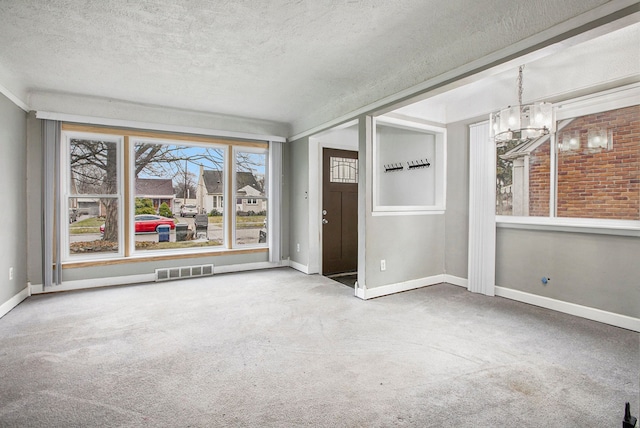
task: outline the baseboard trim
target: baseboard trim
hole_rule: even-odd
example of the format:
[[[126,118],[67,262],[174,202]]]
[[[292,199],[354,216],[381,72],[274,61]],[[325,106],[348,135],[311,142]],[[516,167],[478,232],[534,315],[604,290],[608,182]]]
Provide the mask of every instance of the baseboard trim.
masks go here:
[[[61,284],[46,288],[42,287],[36,288],[32,288],[32,293],[35,294],[98,288],[102,287],[124,285],[149,282],[155,282],[155,273],[143,274],[125,276],[98,278],[82,280],[66,281]],[[214,275],[219,274],[284,267],[285,263],[258,262],[251,263],[221,266],[214,266]]]
[[[375,298],[397,293],[420,288],[444,282],[444,274],[397,283],[371,288],[364,288],[358,287],[356,290],[356,296],[364,300]]]
[[[454,285],[466,288],[468,288],[468,279],[455,276],[447,274],[444,274],[444,282]]]
[[[0,319],[28,297],[30,294],[28,286],[22,290],[0,306]]]
[[[257,262],[251,263],[229,265],[219,266],[214,266],[214,274],[229,273],[256,270],[276,268],[286,267],[288,265],[281,262],[280,263],[268,262]]]
[[[111,277],[87,279],[82,280],[66,281],[59,285],[54,285],[50,287],[43,287],[43,291],[37,290],[33,294],[58,292],[79,290],[131,284],[149,282],[155,282],[155,273],[150,273],[148,274],[131,275],[125,276]]]
[[[310,274],[309,266],[290,260],[289,262],[289,266],[294,269],[304,273],[306,274]]]
[[[640,319],[580,305],[520,291],[503,287],[495,286],[495,296],[503,297],[529,304],[584,318],[623,328],[634,331],[640,332]]]

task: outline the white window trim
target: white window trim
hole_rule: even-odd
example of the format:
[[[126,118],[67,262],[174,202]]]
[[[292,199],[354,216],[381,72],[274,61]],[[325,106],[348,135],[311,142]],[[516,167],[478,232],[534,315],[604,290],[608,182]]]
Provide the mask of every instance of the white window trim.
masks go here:
[[[119,135],[69,131],[61,131],[60,186],[64,208],[63,214],[57,223],[62,231],[60,238],[62,251],[62,262],[74,262],[107,259],[115,259],[124,257],[124,185],[123,181],[124,147],[124,137]],[[93,198],[107,197],[117,199],[118,205],[118,252],[111,253],[77,254],[70,254],[70,226],[67,220],[70,198],[80,198],[84,197]],[[114,195],[72,195],[70,191],[70,154],[69,147],[71,138],[98,139],[116,143],[118,151],[117,177],[118,181],[118,193]]]
[[[525,217],[496,216],[497,227],[502,228],[538,230],[585,233],[630,236],[636,236],[640,237],[640,221],[630,220],[620,220],[575,218]]]
[[[554,216],[544,217],[499,216],[499,214],[496,218],[497,227],[502,228],[556,231],[568,232],[628,236],[640,236],[640,220],[626,220],[559,217]],[[555,106],[556,112],[556,120],[561,120],[637,105],[640,98],[640,82],[596,93],[563,102]],[[550,194],[550,211],[555,212],[557,187],[556,173],[550,173],[550,186],[552,186]],[[552,158],[552,171],[555,171],[556,160],[553,154],[556,150],[551,150]],[[556,140],[555,136],[549,140],[555,149]]]
[[[270,194],[271,185],[270,172],[270,166],[269,162],[271,158],[269,149],[245,147],[233,147],[232,154],[232,180],[231,187],[229,191],[232,192],[232,200],[237,202],[237,199],[247,199],[246,196],[237,195],[235,187],[237,168],[237,153],[241,152],[243,153],[264,154],[266,162],[265,169],[265,196],[250,196],[250,198],[258,200],[267,200],[267,219],[269,218]],[[231,207],[233,214],[230,220],[232,223],[232,236],[230,237],[233,248],[269,248],[269,238],[266,243],[248,244],[239,244],[236,242],[237,234],[237,216],[235,211],[237,204],[233,203]],[[268,227],[267,233],[268,238],[271,231]]]
[[[123,167],[129,168],[129,199],[128,203],[131,208],[133,217],[129,223],[129,230],[126,231],[131,235],[128,259],[138,257],[157,256],[161,256],[173,254],[198,254],[206,251],[211,252],[228,250],[226,231],[227,220],[223,210],[223,242],[221,246],[186,248],[166,250],[135,250],[135,201],[136,197],[135,192],[135,146],[139,143],[147,143],[184,146],[193,147],[205,147],[223,150],[223,167],[226,168],[228,152],[228,146],[223,144],[213,143],[202,143],[179,139],[144,137],[137,136],[132,131],[129,141],[129,154],[130,164]]]

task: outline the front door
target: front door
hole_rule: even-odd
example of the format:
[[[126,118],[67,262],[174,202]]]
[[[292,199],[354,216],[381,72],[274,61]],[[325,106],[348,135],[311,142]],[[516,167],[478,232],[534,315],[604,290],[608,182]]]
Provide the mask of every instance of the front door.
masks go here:
[[[323,153],[323,177],[322,238],[322,274],[326,275],[357,271],[358,246],[358,152],[352,151],[324,148]]]

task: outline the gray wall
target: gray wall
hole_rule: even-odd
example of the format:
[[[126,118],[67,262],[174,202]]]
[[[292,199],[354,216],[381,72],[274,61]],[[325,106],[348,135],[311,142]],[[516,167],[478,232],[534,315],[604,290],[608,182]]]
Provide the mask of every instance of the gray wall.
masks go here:
[[[0,156],[0,181],[2,185],[3,205],[2,226],[0,230],[0,292],[0,306],[26,288],[27,284],[27,219],[25,214],[27,210],[26,187],[27,166],[26,161],[26,128],[27,114],[4,96],[0,94],[0,147],[2,147],[2,156]],[[13,267],[13,279],[9,281],[9,270]],[[39,228],[41,224],[37,223],[29,226]]]
[[[33,285],[43,285],[42,270],[42,234],[41,225],[43,224],[42,211],[42,191],[43,169],[43,147],[41,142],[42,132],[42,121],[35,118],[35,113],[31,112],[28,116],[27,123],[27,142],[26,146],[27,154],[27,190],[26,194],[27,206],[27,220],[29,225],[37,225],[37,227],[29,227],[27,231],[27,279]]]
[[[445,223],[445,270],[447,274],[467,279],[468,274],[468,225],[469,219],[468,215],[469,201],[469,125],[483,119],[482,118],[449,124],[447,128],[447,204]]]
[[[365,189],[369,202],[366,210],[365,263],[365,284],[367,288],[371,288],[420,279],[444,273],[445,263],[445,214],[372,216],[372,189]],[[367,154],[372,148],[363,141],[360,141],[360,159],[367,159],[366,167],[371,167],[371,153]],[[367,174],[368,182],[372,183],[371,175],[372,169],[368,168]],[[380,265],[381,260],[385,260],[386,270],[381,272]],[[366,133],[360,132],[360,139],[366,139]]]
[[[498,228],[496,246],[496,284],[508,288],[638,318],[640,314],[640,238],[632,237],[577,233]],[[544,286],[540,279],[544,276],[552,279]]]
[[[401,216],[371,216],[367,218],[366,245],[366,287],[370,288],[402,282],[419,279],[444,273],[445,225],[445,215],[403,215]],[[380,262],[383,258],[386,262],[386,271],[380,271]]]
[[[292,261],[308,267],[309,261],[309,201],[308,197],[309,185],[309,138],[305,138],[285,144],[285,149],[288,154],[288,165],[285,166],[285,179],[289,184],[289,209],[290,207],[288,230],[289,228],[289,255]],[[299,244],[300,251],[297,251],[297,244]],[[283,228],[287,228],[286,224]]]

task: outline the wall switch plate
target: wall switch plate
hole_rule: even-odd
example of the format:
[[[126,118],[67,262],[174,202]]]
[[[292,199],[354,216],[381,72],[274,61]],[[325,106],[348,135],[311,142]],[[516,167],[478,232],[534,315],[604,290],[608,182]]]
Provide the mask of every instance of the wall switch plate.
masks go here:
[[[386,259],[385,261],[384,259],[380,261],[380,269],[381,271],[385,271],[386,269]]]
[[[13,280],[14,273],[13,272],[13,267],[10,267],[9,270],[9,280]]]
[[[296,251],[299,252],[300,252],[300,245],[298,242],[296,245]]]

